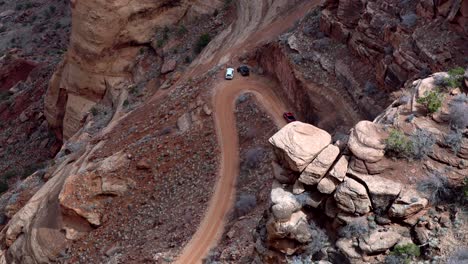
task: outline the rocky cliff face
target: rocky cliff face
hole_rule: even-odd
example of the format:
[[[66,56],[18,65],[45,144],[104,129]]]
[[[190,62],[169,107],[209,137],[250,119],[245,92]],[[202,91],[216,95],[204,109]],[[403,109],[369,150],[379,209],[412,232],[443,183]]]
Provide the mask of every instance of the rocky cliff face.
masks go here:
[[[115,1],[111,3],[99,0],[91,1],[78,1],[72,1],[72,28],[69,49],[64,59],[52,78],[45,99],[45,115],[50,125],[55,129],[57,134],[65,139],[70,137],[82,127],[86,113],[97,103],[105,100],[108,106],[115,108],[122,91],[127,89],[139,77],[134,74],[136,58],[142,47],[149,46],[153,40],[155,44],[159,39],[154,39],[158,30],[162,31],[165,26],[173,26],[182,21],[192,20],[201,14],[210,14],[221,5],[221,1],[216,0],[196,1]]]
[[[463,65],[468,49],[466,45],[468,30],[468,0],[422,1],[371,1],[334,0],[325,2],[320,21],[320,27],[323,32],[335,39],[346,44],[354,54],[375,68],[375,80],[388,91],[400,87],[407,80],[424,73],[438,71],[453,65]]]

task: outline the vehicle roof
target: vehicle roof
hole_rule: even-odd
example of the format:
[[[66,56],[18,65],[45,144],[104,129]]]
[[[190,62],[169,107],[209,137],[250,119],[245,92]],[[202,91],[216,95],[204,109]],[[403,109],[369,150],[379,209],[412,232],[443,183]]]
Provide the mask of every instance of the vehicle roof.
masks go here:
[[[232,68],[227,68],[227,71],[234,71],[234,69]]]

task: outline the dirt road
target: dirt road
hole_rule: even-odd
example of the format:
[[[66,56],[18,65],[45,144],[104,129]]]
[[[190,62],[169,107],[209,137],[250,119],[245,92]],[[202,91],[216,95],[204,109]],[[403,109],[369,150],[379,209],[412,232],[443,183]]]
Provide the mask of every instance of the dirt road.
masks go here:
[[[220,83],[216,86],[213,101],[218,140],[221,147],[221,163],[218,182],[205,215],[196,233],[182,251],[176,263],[185,264],[191,264],[200,263],[207,254],[211,247],[215,245],[223,230],[225,218],[233,203],[236,180],[239,170],[238,138],[234,112],[236,97],[245,92],[250,92],[254,94],[264,109],[272,118],[278,127],[284,126],[285,122],[282,118],[282,114],[286,109],[280,98],[273,93],[276,83],[268,79],[255,76],[244,78],[238,76],[232,81],[221,81],[222,76],[220,76]],[[214,39],[207,48],[192,65],[192,70],[185,76],[196,76],[204,73],[215,65],[230,64],[235,60],[236,56],[274,39],[293,26],[295,22],[320,3],[319,0],[306,1],[298,0],[238,0],[237,5],[237,21]]]
[[[215,191],[212,197],[207,211],[197,231],[189,243],[184,249],[181,255],[176,263],[200,263],[206,255],[211,247],[217,242],[223,230],[225,217],[231,208],[234,198],[236,181],[239,171],[238,137],[234,112],[236,98],[243,93],[249,92],[255,95],[263,108],[271,117],[277,126],[281,127],[286,124],[282,117],[282,115],[286,109],[280,98],[273,93],[273,86],[278,84],[270,80],[256,76],[246,78],[238,77],[232,81],[222,81],[215,89],[214,103],[213,101],[218,140],[221,145],[221,149],[222,153],[220,171],[220,177],[215,187]]]

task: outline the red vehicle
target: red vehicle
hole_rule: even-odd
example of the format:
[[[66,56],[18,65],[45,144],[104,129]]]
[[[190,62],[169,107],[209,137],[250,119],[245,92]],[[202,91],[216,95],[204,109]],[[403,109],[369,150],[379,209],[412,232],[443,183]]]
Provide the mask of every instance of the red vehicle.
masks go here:
[[[293,114],[290,112],[285,112],[283,115],[284,119],[289,123],[294,122],[292,121],[297,121]]]

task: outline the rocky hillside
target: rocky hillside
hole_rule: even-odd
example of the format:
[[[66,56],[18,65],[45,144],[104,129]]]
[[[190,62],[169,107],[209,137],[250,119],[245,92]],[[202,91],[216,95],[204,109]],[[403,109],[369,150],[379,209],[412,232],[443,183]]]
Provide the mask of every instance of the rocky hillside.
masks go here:
[[[407,87],[400,98],[396,101],[373,122],[361,120],[351,131],[347,139],[333,142],[331,137],[327,132],[305,123],[293,122],[284,127],[269,139],[275,150],[277,161],[283,167],[274,173],[275,178],[270,196],[271,207],[258,229],[256,251],[266,263],[308,263],[319,260],[323,263],[407,263],[415,261],[430,260],[436,263],[461,263],[467,259],[463,254],[468,237],[466,205],[468,201],[468,98],[465,92],[468,82],[468,73],[461,69],[455,69],[448,73],[436,73],[425,79],[417,80]],[[284,177],[293,174],[297,177]]]
[[[350,1],[258,0],[60,1],[22,0],[13,2],[0,1],[0,147],[0,263],[167,263],[182,260],[230,263],[278,263],[317,260],[346,263],[395,261],[390,263],[423,259],[446,260],[457,245],[466,244],[466,223],[461,207],[466,202],[456,198],[467,174],[466,87],[463,77],[467,51],[466,14],[468,1]],[[245,78],[236,73],[233,81],[224,80],[225,68],[248,64],[252,74]],[[286,125],[281,116],[286,111],[294,112],[299,121]],[[454,68],[447,73],[430,73]]]
[[[44,115],[44,95],[47,90],[49,81],[57,65],[66,51],[70,30],[70,10],[66,1],[59,1],[52,3],[45,1],[0,1],[0,187],[0,192],[5,192],[9,187],[13,189],[23,188],[29,190],[25,194],[17,196],[10,201],[4,200],[1,206],[2,210],[0,224],[4,224],[31,196],[44,181],[40,179],[29,180],[23,185],[21,181],[36,171],[45,168],[48,161],[57,153],[61,146],[61,142],[54,136]],[[14,204],[10,209],[4,211],[5,203]]]

